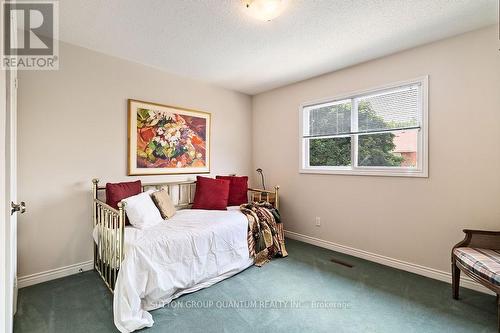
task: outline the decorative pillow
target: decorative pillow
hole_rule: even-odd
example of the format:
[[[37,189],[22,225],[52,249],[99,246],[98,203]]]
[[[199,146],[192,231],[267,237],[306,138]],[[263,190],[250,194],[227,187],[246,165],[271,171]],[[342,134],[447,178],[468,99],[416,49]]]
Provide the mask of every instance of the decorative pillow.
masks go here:
[[[248,194],[247,196],[248,188],[248,176],[216,176],[216,179],[230,180],[228,206],[237,206],[248,203]]]
[[[118,208],[117,204],[122,200],[131,196],[133,196],[142,193],[141,184],[141,180],[132,182],[112,183],[106,183],[106,203],[112,207],[117,209]]]
[[[192,208],[195,209],[218,210],[227,210],[228,199],[229,193],[229,187],[230,183],[228,180],[218,179],[214,179],[205,177],[197,176],[196,188],[194,202]]]
[[[151,197],[153,201],[158,209],[163,219],[167,219],[171,217],[175,214],[176,210],[175,206],[171,199],[166,190],[161,190],[153,193],[152,193]]]
[[[159,223],[163,222],[163,220],[158,209],[155,205],[150,195],[154,192],[154,190],[150,190],[134,196],[124,199],[125,205],[125,211],[130,222],[130,224],[139,229],[143,229],[151,227]]]

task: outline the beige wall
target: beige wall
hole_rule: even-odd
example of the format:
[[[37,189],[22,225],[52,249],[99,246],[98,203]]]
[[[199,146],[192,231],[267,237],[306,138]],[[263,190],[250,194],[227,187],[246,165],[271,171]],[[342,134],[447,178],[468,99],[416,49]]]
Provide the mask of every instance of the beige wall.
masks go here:
[[[138,178],[126,176],[127,134],[126,102],[130,98],[197,109],[212,113],[212,138],[211,166],[213,175],[233,173],[248,174],[251,166],[251,100],[249,96],[164,73],[159,70],[62,43],[60,49],[60,71],[20,71],[18,152],[19,164],[19,199],[27,202],[28,211],[19,218],[19,277],[90,260],[92,256],[91,239],[91,219],[90,187],[92,177],[99,177],[103,183],[107,181],[119,181]],[[145,181],[167,181],[195,177],[191,176],[152,176],[140,177]]]
[[[461,228],[500,229],[500,58],[497,27],[491,27],[386,57],[258,95],[253,98],[253,167],[262,167],[267,175],[267,182],[281,185],[282,212],[287,230],[377,254],[440,270],[449,271],[450,247],[462,238]],[[418,179],[414,178],[299,174],[299,149],[298,106],[304,102],[417,77],[429,74],[429,178]],[[322,227],[315,227],[315,216],[321,217]]]

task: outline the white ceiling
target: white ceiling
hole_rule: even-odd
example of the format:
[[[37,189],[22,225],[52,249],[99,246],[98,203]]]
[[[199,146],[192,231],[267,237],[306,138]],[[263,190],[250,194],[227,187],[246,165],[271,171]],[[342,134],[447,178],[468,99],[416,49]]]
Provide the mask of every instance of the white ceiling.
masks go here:
[[[497,21],[497,0],[288,0],[289,5],[281,16],[270,22],[259,21],[246,15],[240,0],[60,0],[60,40],[119,57],[156,67],[171,73],[207,82],[249,94],[254,94],[426,43],[493,24]]]

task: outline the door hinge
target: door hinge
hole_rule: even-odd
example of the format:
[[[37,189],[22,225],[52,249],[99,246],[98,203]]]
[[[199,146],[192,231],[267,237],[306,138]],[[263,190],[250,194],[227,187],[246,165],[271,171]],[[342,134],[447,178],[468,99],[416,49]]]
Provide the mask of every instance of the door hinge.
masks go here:
[[[18,89],[18,78],[15,78],[14,81],[14,85],[15,89]]]

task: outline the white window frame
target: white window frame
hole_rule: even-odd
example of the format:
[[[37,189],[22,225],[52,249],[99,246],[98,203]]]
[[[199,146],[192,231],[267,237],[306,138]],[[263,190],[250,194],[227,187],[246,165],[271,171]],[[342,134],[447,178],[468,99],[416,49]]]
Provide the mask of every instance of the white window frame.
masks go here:
[[[300,158],[299,173],[324,174],[357,175],[382,176],[411,177],[428,177],[428,75],[412,79],[396,82],[374,88],[350,92],[333,97],[309,102],[301,104],[299,110],[299,144]],[[356,101],[356,99],[364,96],[395,89],[400,87],[413,85],[418,84],[421,86],[419,98],[419,115],[420,113],[417,147],[417,165],[415,168],[405,167],[383,167],[357,166],[357,141],[358,135],[345,135],[351,137],[351,166],[309,166],[309,153],[308,140],[304,137],[304,125],[309,126],[309,120],[306,118],[309,113],[306,109],[314,105],[330,103],[334,104],[341,101],[350,100]],[[351,112],[351,124],[357,125],[357,112]],[[351,128],[351,132],[356,132],[358,128]]]

